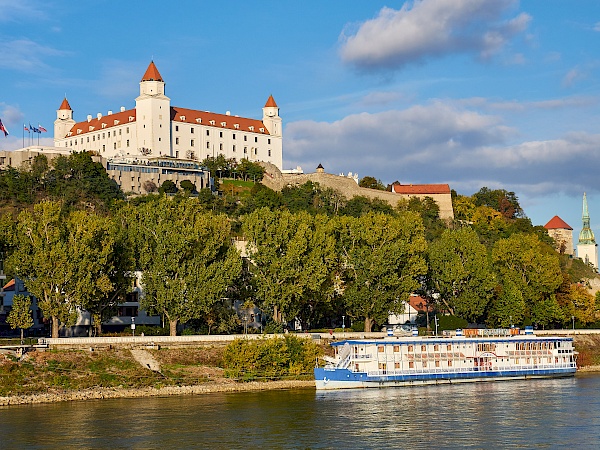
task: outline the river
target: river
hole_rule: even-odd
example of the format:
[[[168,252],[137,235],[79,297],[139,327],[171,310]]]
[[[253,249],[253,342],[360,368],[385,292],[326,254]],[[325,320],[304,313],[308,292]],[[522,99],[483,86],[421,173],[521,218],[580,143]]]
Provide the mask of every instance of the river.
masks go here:
[[[221,449],[254,448],[268,449],[285,448],[311,449],[456,448],[492,449],[503,448],[600,448],[600,374],[578,374],[575,378],[479,383],[435,386],[318,392],[308,389],[238,393],[224,393],[177,397],[99,400],[18,406],[0,407],[0,449],[159,449],[202,448]]]

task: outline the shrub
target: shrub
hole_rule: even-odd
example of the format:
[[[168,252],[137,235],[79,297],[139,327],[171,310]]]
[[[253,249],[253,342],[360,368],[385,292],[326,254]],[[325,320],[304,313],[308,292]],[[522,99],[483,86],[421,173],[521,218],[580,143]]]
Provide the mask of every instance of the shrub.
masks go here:
[[[283,337],[268,338],[253,340],[237,339],[228,345],[224,351],[223,362],[226,377],[239,378],[248,380],[258,378],[279,378],[287,376],[300,376],[310,374],[317,358],[322,354],[322,349],[316,344],[310,340],[290,335]]]

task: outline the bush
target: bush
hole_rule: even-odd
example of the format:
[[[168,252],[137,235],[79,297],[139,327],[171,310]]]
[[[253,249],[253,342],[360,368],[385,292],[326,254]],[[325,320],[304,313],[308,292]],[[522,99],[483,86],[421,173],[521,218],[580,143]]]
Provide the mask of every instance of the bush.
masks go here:
[[[136,336],[141,336],[143,332],[144,336],[167,336],[171,333],[168,327],[162,328],[164,327],[156,326],[140,325],[136,325],[135,332]]]
[[[312,375],[312,369],[315,365],[315,361],[323,353],[321,348],[310,340],[290,335],[283,337],[267,338],[255,340],[236,339],[226,347],[223,358],[223,363],[225,371],[225,376],[250,380],[257,378],[268,378],[272,379],[288,376],[300,377],[304,375]]]
[[[462,318],[456,316],[438,315],[438,332],[445,330],[453,330],[467,328],[468,324],[468,321]],[[432,319],[430,322],[431,329],[435,330],[435,319]]]

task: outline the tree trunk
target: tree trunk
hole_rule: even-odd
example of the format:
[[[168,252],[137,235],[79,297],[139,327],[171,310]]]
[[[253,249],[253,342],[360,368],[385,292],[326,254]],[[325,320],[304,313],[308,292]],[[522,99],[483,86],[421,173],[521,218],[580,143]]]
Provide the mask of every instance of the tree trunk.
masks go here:
[[[101,325],[102,325],[101,321],[98,320],[94,322],[94,326],[96,331],[95,330],[95,335],[96,337],[101,336]]]
[[[24,343],[24,329],[22,328],[20,329],[21,337],[21,345],[25,344]]]
[[[177,336],[177,326],[178,320],[176,319],[174,320],[169,320],[170,330],[170,336]]]
[[[51,336],[51,337],[54,338],[58,338],[59,336],[59,330],[60,322],[57,316],[52,316]]]
[[[372,319],[368,317],[366,317],[364,323],[364,331],[367,332],[371,332],[372,324]]]

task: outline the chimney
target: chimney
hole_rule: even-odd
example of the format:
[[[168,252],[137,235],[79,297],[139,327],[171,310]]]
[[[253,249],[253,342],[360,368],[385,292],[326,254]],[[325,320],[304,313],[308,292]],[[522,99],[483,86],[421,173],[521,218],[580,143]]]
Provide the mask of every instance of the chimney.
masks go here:
[[[97,118],[99,121],[102,117],[102,114],[101,113],[97,113]]]
[[[123,106],[120,107],[120,112],[124,112],[125,111],[125,107]]]
[[[107,113],[107,115],[112,115],[113,113],[112,109],[111,111],[110,109]]]
[[[91,122],[92,118],[92,115],[87,115],[87,122]]]

